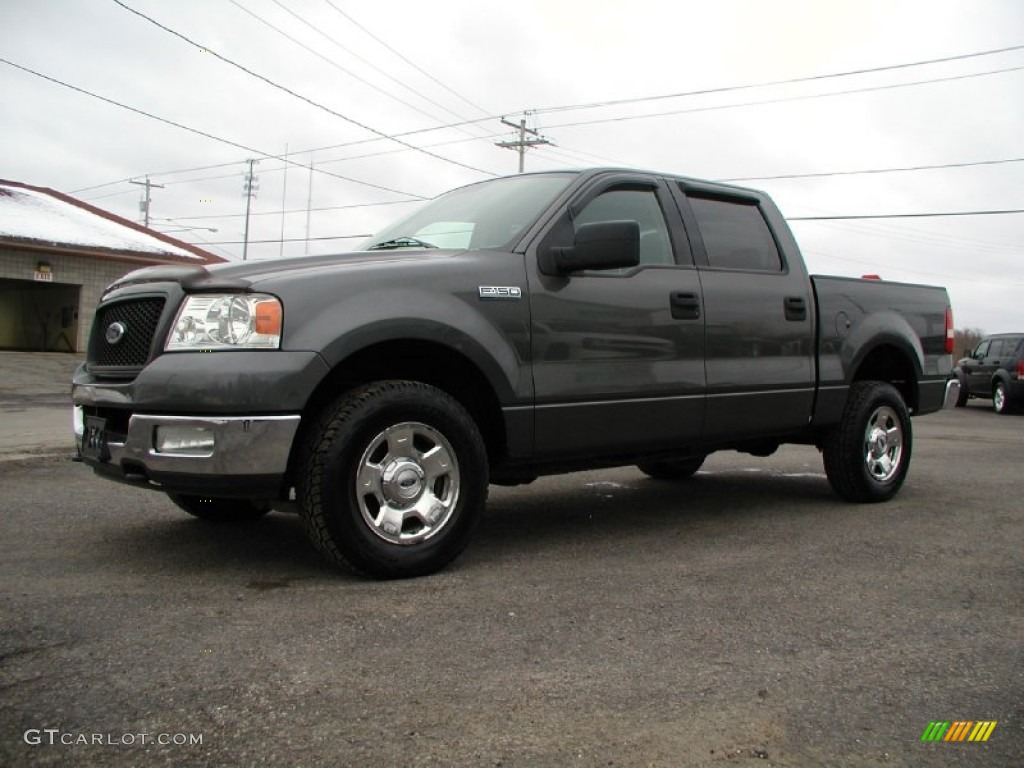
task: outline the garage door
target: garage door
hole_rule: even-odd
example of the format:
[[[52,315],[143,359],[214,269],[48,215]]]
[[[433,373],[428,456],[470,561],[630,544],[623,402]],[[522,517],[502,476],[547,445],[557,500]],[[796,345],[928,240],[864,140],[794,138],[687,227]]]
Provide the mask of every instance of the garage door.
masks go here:
[[[37,282],[24,280],[0,279],[0,349],[36,351],[78,352],[77,348],[80,289],[80,285]]]

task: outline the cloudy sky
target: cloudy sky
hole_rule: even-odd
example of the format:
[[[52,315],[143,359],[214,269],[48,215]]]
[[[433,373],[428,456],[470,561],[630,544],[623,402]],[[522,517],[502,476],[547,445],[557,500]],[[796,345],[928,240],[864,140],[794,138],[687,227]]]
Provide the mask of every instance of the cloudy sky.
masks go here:
[[[451,187],[517,171],[517,154],[494,144],[514,137],[500,119],[527,122],[552,144],[528,152],[526,170],[616,165],[741,183],[769,191],[788,217],[880,216],[1024,210],[1024,4],[1015,0],[729,0],[608,1],[596,0],[434,0],[3,0],[0,4],[0,144],[3,148],[0,177],[57,189],[138,221],[143,187],[130,181],[152,180],[152,226],[232,259],[241,259],[245,217],[244,178],[252,158],[259,187],[251,209],[248,258],[260,259],[347,250],[410,207]],[[791,221],[812,271],[947,285],[958,324],[992,332],[1024,329],[1024,214],[1004,214]]]

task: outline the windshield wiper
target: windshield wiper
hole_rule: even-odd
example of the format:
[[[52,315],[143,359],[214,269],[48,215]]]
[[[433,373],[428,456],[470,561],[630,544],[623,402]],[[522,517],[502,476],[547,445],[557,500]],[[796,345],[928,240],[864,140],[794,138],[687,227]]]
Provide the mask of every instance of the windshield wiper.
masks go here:
[[[372,245],[368,250],[383,250],[413,247],[436,249],[438,246],[432,244],[412,237],[403,236]]]

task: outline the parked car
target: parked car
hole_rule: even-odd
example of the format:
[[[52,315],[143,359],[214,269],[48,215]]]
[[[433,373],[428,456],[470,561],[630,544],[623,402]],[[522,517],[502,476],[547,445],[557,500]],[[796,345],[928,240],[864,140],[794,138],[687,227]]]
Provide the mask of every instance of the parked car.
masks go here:
[[[965,350],[965,356],[958,361],[953,373],[960,385],[960,392],[956,403],[956,407],[964,407],[970,398],[991,398],[995,412],[1003,414],[1024,403],[1024,333],[1007,333],[988,336],[982,339],[973,351]]]
[[[103,476],[164,491],[187,512],[212,521],[253,519],[282,504],[296,506],[312,541],[332,561],[373,577],[411,576],[439,569],[464,549],[484,507],[488,483],[520,484],[545,474],[632,463],[657,480],[685,480],[716,450],[738,450],[765,457],[784,443],[810,444],[822,450],[827,477],[838,495],[855,502],[883,502],[899,491],[911,463],[912,435],[909,418],[941,409],[952,364],[953,320],[945,288],[809,275],[785,219],[767,196],[753,190],[633,170],[537,173],[491,180],[448,193],[363,244],[357,253],[201,267],[169,266],[134,272],[110,287],[100,302],[86,363],[73,375],[77,441],[84,461]]]

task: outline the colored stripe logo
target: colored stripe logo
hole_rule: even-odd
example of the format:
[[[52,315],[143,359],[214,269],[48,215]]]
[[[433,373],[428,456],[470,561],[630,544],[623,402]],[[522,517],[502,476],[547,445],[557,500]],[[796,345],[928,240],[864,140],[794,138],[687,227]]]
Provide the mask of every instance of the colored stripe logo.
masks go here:
[[[997,725],[997,721],[933,721],[928,724],[920,739],[923,742],[936,742],[940,741],[949,742],[983,742],[988,740]]]

